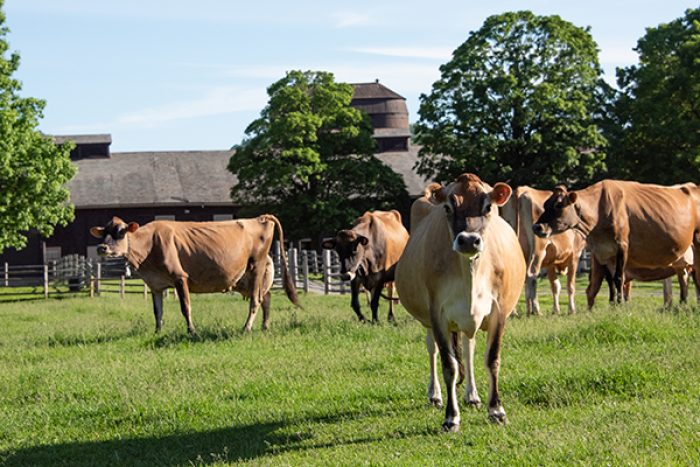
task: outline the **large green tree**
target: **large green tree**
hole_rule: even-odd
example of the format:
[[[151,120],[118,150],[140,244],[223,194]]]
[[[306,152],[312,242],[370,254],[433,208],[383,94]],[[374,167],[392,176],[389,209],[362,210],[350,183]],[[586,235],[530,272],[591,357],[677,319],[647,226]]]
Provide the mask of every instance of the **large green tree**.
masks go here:
[[[404,184],[400,176],[373,156],[377,145],[372,137],[372,128],[367,115],[349,105],[354,93],[352,85],[335,82],[332,73],[316,71],[291,71],[268,88],[269,101],[259,117],[247,127],[245,140],[235,147],[235,152],[229,163],[229,169],[239,179],[231,191],[232,198],[245,206],[244,216],[270,211],[280,217],[289,238],[311,237],[331,233],[347,225],[357,216],[369,209],[388,209],[401,204],[407,196]]]
[[[548,187],[558,182],[580,184],[588,182],[604,167],[605,141],[594,121],[597,103],[596,94],[602,75],[595,43],[587,30],[573,25],[557,16],[537,16],[527,10],[488,17],[480,29],[470,34],[465,42],[454,51],[452,60],[440,67],[442,77],[434,83],[430,95],[421,95],[420,118],[416,128],[420,142],[423,146],[417,169],[421,174],[447,180],[464,171],[472,171],[489,181],[508,180],[515,185],[525,184]]]
[[[610,168],[612,176],[648,182],[669,184],[688,181],[700,182],[700,9],[688,9],[684,16],[669,23],[650,28],[638,42],[635,50],[639,53],[639,64],[618,70],[618,85],[620,89],[609,114],[612,124],[605,130],[610,142]]]
[[[17,70],[20,62],[18,53],[8,53],[9,47],[6,38],[9,29],[5,26],[5,16],[2,10],[3,2],[0,0],[0,251],[7,247],[21,248],[26,245],[26,232],[34,228],[45,236],[51,235],[56,224],[66,225],[73,217],[73,207],[69,203],[69,193],[64,185],[76,172],[70,160],[71,145],[56,146],[53,141],[38,131],[38,122],[43,116],[44,100],[20,96],[21,83],[12,76]]]

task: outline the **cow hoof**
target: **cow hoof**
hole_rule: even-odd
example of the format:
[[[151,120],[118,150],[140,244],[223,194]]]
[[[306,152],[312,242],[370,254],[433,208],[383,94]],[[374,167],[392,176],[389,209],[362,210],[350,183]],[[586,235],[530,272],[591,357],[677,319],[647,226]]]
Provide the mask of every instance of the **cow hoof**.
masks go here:
[[[507,423],[507,417],[505,412],[502,407],[497,407],[489,410],[489,421],[495,424],[499,424],[506,425]]]
[[[193,328],[189,328],[188,330],[188,334],[191,336],[196,336],[197,334],[195,329]]]
[[[481,401],[478,399],[474,399],[476,400],[465,400],[466,405],[475,409],[480,409],[481,407]]]
[[[429,408],[434,407],[438,408],[442,408],[443,404],[443,403],[442,399],[438,398],[430,398],[429,401],[426,406]]]
[[[454,433],[459,432],[460,427],[459,424],[451,422],[445,421],[442,425],[442,432],[445,433]]]

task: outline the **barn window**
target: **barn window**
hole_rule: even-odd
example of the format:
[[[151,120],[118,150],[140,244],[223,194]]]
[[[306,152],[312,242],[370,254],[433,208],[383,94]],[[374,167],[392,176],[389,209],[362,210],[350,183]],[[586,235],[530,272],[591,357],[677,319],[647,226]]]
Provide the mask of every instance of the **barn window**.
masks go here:
[[[61,248],[60,246],[46,246],[44,253],[44,264],[48,263],[52,261],[55,261],[60,259],[62,255]]]
[[[222,221],[231,220],[233,219],[233,215],[231,214],[214,214],[212,220],[215,221]]]
[[[154,220],[169,220],[174,221],[175,219],[175,215],[156,215],[154,218]]]

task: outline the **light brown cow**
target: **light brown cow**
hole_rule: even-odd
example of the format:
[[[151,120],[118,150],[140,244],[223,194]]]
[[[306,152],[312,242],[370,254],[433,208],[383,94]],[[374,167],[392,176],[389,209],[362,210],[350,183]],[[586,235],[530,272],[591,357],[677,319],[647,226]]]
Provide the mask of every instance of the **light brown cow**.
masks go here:
[[[693,274],[693,269],[694,255],[691,247],[681,258],[669,266],[652,269],[626,269],[625,274],[626,279],[623,288],[623,297],[625,301],[629,301],[631,293],[632,280],[644,282],[663,280],[663,289],[664,305],[669,307],[672,303],[672,283],[671,278],[675,275],[678,280],[680,292],[680,302],[687,302],[689,281],[691,274]],[[700,289],[696,289],[696,295],[700,296]]]
[[[501,342],[507,318],[517,303],[525,278],[525,261],[515,233],[497,213],[495,206],[504,204],[511,195],[512,189],[504,183],[498,183],[492,188],[473,174],[462,174],[456,181],[445,187],[431,189],[433,198],[441,204],[435,206],[426,196],[417,200],[412,207],[411,236],[396,269],[396,286],[404,306],[416,319],[428,329],[426,340],[431,370],[428,394],[431,403],[441,406],[442,400],[436,369],[436,351],[439,349],[447,392],[447,405],[443,431],[458,431],[460,418],[457,396],[457,381],[458,365],[461,358],[457,337],[461,333],[469,340],[464,350],[467,382],[465,399],[468,404],[479,407],[480,401],[475,383],[473,361],[477,329],[488,331],[485,362],[490,375],[490,385],[488,409],[490,419],[495,422],[506,422],[506,415],[501,402],[498,387]]]
[[[568,311],[571,315],[576,311],[574,302],[576,274],[580,257],[586,244],[584,237],[580,234],[572,230],[547,238],[542,238],[535,236],[532,230],[532,223],[542,214],[544,202],[551,196],[552,192],[545,190],[539,190],[526,186],[521,186],[516,189],[515,193],[501,211],[502,215],[516,231],[526,260],[527,268],[527,276],[525,286],[526,308],[528,314],[540,314],[540,307],[537,295],[537,279],[543,266],[547,269],[547,276],[550,283],[553,299],[553,313],[560,313],[559,295],[561,290],[558,274],[567,274]]]
[[[325,240],[322,244],[323,248],[334,249],[339,255],[341,267],[341,278],[351,282],[351,305],[360,321],[366,321],[361,311],[358,296],[360,285],[371,292],[370,308],[373,322],[378,322],[378,306],[381,292],[386,284],[388,289],[389,307],[388,320],[394,321],[392,295],[395,266],[404,249],[409,236],[402,223],[401,216],[397,210],[366,212],[355,221],[351,229],[340,230],[334,238]]]
[[[90,233],[104,242],[98,246],[98,254],[109,257],[125,257],[130,266],[137,270],[152,292],[156,331],[161,330],[163,307],[163,291],[172,286],[177,290],[182,312],[187,324],[188,332],[194,335],[195,329],[191,318],[190,293],[204,293],[237,291],[250,300],[248,317],[244,329],[250,331],[259,306],[263,303],[263,330],[269,327],[269,289],[274,275],[268,253],[276,230],[281,244],[285,244],[280,222],[273,215],[262,215],[256,218],[217,222],[194,222],[154,221],[141,227],[133,222],[128,224],[115,216],[105,227],[92,227]],[[297,294],[287,270],[286,256],[282,248],[282,283],[289,299],[298,306]]]
[[[562,186],[556,187],[553,194],[545,204],[545,211],[533,226],[534,233],[543,238],[572,229],[579,231],[586,237],[594,259],[610,271],[618,303],[623,299],[622,288],[627,270],[649,270],[668,266],[679,260],[692,245],[695,253],[694,261],[696,281],[700,275],[700,257],[697,253],[700,248],[700,198],[695,193],[696,186],[692,184],[670,187],[626,181],[604,180],[581,190],[569,192]],[[602,268],[593,268],[591,276],[591,281],[587,290],[589,308],[592,307],[605,275]]]

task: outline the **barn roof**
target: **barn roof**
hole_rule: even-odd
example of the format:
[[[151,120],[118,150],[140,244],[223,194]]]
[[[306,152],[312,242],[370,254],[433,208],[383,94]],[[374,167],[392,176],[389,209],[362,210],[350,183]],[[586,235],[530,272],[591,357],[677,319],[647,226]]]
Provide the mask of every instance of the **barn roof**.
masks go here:
[[[54,142],[57,144],[62,144],[68,141],[72,141],[76,144],[112,144],[111,134],[86,134],[84,135],[65,135],[53,136]]]
[[[236,178],[226,169],[233,150],[215,150],[211,151],[134,152],[112,153],[110,158],[80,160],[75,162],[78,167],[78,174],[67,184],[71,194],[71,202],[78,208],[131,207],[189,205],[232,205],[230,189],[236,182]]]
[[[405,100],[405,98],[377,81],[369,83],[356,83],[352,84],[354,87],[354,93],[353,100],[366,99],[401,99]]]
[[[376,157],[390,167],[395,172],[402,176],[408,193],[413,197],[421,195],[425,187],[431,180],[425,178],[417,174],[413,169],[415,164],[418,159],[418,153],[421,147],[419,146],[409,145],[408,151],[384,152],[375,155]]]

